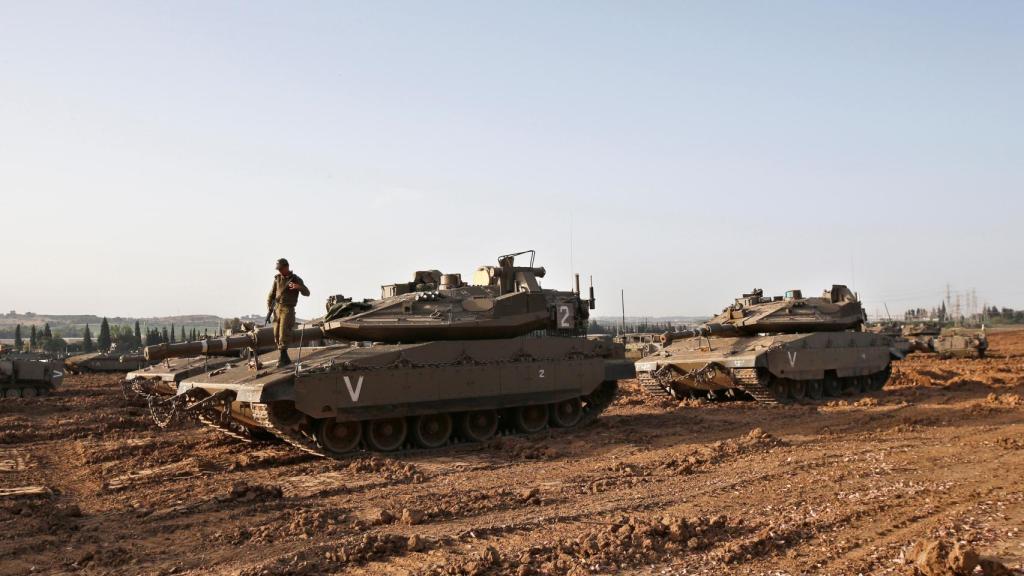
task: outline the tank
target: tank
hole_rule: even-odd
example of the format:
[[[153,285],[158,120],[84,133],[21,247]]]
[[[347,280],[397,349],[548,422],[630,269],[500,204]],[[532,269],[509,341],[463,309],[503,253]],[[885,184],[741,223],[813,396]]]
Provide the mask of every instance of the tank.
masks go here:
[[[954,329],[933,338],[931,343],[932,349],[940,358],[983,358],[987,352],[988,346],[987,337],[984,330],[973,332],[962,329]]]
[[[614,341],[623,344],[626,358],[637,360],[655,353],[662,349],[662,334],[656,333],[642,332],[644,333],[627,333],[614,337]]]
[[[63,382],[64,371],[62,363],[45,355],[12,352],[0,355],[0,398],[10,398],[43,396],[48,394],[54,390]]]
[[[719,315],[692,330],[663,334],[664,349],[636,362],[636,371],[641,385],[650,392],[670,395],[678,398],[698,396],[748,398],[771,403],[807,398],[814,399],[881,389],[890,376],[890,342],[888,336],[863,331],[864,311],[855,294],[844,285],[835,285],[820,296],[804,298],[799,290],[790,291],[785,296],[767,297],[758,289],[739,298]]]
[[[894,358],[902,358],[913,352],[930,353],[936,354],[941,358],[983,358],[987,350],[988,342],[984,329],[974,332],[959,328],[944,330],[939,323],[927,321],[905,324],[889,323],[872,327],[870,331],[888,335],[891,341],[891,352]]]
[[[572,428],[595,418],[613,401],[618,380],[634,376],[633,363],[625,359],[622,346],[605,337],[587,338],[585,332],[594,297],[584,301],[578,291],[545,290],[538,285],[545,269],[533,267],[533,251],[499,257],[498,265],[480,267],[469,285],[459,275],[417,271],[412,282],[383,286],[381,299],[358,302],[337,295],[327,299],[328,314],[295,332],[304,340],[342,343],[294,349],[295,364],[279,368],[275,354],[254,355],[245,363],[219,369],[181,381],[176,396],[152,408],[158,420],[169,414],[192,413],[228,434],[243,439],[269,433],[308,453],[339,458],[360,450],[387,452],[409,447],[438,448],[454,440],[483,442],[504,430],[530,434],[549,427]],[[515,266],[515,258],[530,253],[530,266]],[[179,352],[167,346],[159,352],[166,357]],[[239,341],[225,341],[224,348],[243,346]]]
[[[75,374],[90,372],[126,372],[139,369],[148,363],[141,353],[125,353],[114,350],[107,352],[94,352],[75,355],[64,359],[64,365],[68,372]]]

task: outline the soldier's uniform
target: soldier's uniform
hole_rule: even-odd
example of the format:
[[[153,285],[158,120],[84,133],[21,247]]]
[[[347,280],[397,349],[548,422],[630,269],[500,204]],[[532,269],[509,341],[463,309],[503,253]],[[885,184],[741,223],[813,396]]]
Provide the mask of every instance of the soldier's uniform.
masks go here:
[[[277,349],[282,352],[282,360],[287,359],[287,350],[289,339],[295,325],[295,308],[300,293],[305,296],[309,296],[310,292],[300,277],[294,273],[290,273],[286,276],[279,273],[274,277],[272,288],[268,296],[267,304],[269,308],[274,307],[275,316],[274,333]],[[290,289],[286,286],[291,282],[297,283],[301,287],[297,289]],[[287,260],[281,258],[278,262],[279,267],[288,265]]]

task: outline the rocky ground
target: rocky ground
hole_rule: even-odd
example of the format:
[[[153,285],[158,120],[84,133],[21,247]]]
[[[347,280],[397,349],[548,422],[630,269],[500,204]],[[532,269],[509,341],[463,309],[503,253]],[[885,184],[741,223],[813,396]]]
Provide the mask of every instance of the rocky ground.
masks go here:
[[[75,375],[51,398],[4,400],[0,406],[0,574],[502,574],[897,574],[966,572],[982,556],[978,571],[1001,573],[998,561],[1013,569],[1024,568],[1024,331],[993,334],[989,359],[945,360],[919,355],[898,363],[887,389],[858,400],[773,407],[742,403],[679,403],[647,396],[629,382],[600,421],[583,429],[395,457],[365,455],[343,462],[319,460],[277,444],[244,445],[190,422],[159,430],[143,406],[123,400],[117,375]]]

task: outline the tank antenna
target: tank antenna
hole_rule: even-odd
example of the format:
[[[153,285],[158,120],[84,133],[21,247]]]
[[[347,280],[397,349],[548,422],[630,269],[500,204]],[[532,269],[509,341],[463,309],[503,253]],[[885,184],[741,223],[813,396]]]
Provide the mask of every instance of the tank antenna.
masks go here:
[[[624,303],[624,289],[620,289],[621,312],[622,316],[622,333],[625,334],[626,332],[626,321]]]

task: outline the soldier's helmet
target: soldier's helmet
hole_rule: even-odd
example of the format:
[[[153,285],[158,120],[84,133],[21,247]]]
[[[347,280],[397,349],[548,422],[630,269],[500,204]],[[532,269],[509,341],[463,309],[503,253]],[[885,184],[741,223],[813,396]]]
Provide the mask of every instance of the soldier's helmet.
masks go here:
[[[286,267],[290,267],[287,259],[283,258],[279,258],[276,262],[275,269],[279,270]]]

